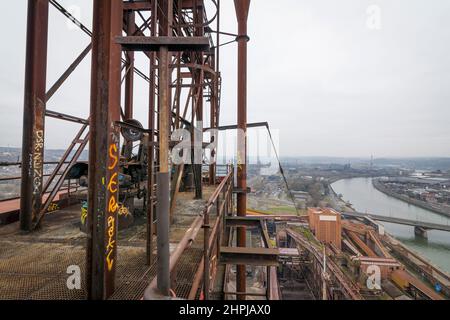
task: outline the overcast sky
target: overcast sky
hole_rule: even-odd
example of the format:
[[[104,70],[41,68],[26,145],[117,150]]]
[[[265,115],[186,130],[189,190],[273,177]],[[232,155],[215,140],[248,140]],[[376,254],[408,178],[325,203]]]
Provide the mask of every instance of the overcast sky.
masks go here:
[[[346,157],[419,156],[450,156],[450,89],[450,1],[446,0],[276,0],[253,0],[249,16],[248,111],[248,122],[269,121],[272,128],[280,130],[280,151],[282,156],[342,156]],[[3,37],[0,54],[0,146],[21,147],[21,138],[26,27],[26,0],[4,2],[4,14],[0,22]],[[77,29],[69,29],[64,17],[51,6],[48,75],[48,87],[52,84],[89,42],[89,38]],[[47,105],[49,109],[87,118],[89,108],[90,55]],[[237,46],[233,44],[223,48],[221,62],[223,82],[221,124],[236,123],[236,62]],[[78,126],[47,118],[46,148],[66,148]],[[136,117],[146,123],[147,88],[144,81],[136,77]],[[237,24],[232,0],[222,0],[222,31],[236,32]],[[92,24],[92,0],[59,0],[65,6],[78,5],[81,9],[81,19],[90,29]],[[138,67],[148,71],[148,64],[144,58],[138,57]],[[224,36],[222,42],[230,39]]]

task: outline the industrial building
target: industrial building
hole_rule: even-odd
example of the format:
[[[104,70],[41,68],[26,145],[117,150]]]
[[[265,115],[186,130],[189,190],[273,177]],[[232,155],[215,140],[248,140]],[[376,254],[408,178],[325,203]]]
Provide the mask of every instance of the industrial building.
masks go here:
[[[428,268],[427,281],[416,278],[410,268],[398,258],[412,253],[393,242],[388,235],[381,234],[370,219],[348,216],[331,208],[307,208],[307,215],[300,215],[294,199],[306,201],[309,195],[304,192],[291,192],[276,150],[280,176],[269,176],[269,180],[283,181],[294,205],[295,212],[276,214],[247,209],[247,197],[252,191],[247,184],[247,129],[253,127],[264,127],[275,150],[268,122],[248,123],[247,104],[247,48],[251,43],[247,28],[251,0],[234,0],[237,34],[221,29],[221,0],[93,0],[91,30],[57,0],[28,0],[22,154],[18,161],[0,164],[20,170],[20,177],[3,177],[1,181],[20,181],[20,196],[0,199],[0,300],[280,300],[287,297],[323,300],[356,300],[394,298],[382,283],[381,290],[373,290],[363,285],[370,275],[369,266],[378,266],[381,271],[381,279],[407,296],[419,299],[440,299],[448,295],[448,279],[445,274],[437,274],[443,285],[443,294],[430,292],[429,283],[437,279],[436,270],[421,261],[421,266]],[[54,9],[90,39],[89,43],[51,86],[47,86],[47,75],[50,8]],[[89,115],[85,119],[51,109],[51,99],[90,54],[90,96]],[[221,71],[221,46],[235,44],[237,60],[236,104],[224,106],[221,102],[223,81]],[[45,133],[50,119],[78,125],[76,136],[66,137],[67,149],[54,161],[47,161]],[[233,163],[217,164],[219,131],[238,130]],[[145,82],[149,101],[144,105],[136,103],[135,81],[138,77]],[[138,69],[136,62],[136,54],[143,55],[148,63],[148,70]],[[236,114],[235,124],[223,124],[223,111]],[[136,119],[138,107],[146,112],[146,119]],[[222,44],[220,35],[230,37],[230,41]]]
[[[309,225],[311,229],[314,233],[318,240],[324,243],[333,244],[336,248],[341,249],[341,233],[342,235],[341,217],[340,213],[330,208],[308,208]]]

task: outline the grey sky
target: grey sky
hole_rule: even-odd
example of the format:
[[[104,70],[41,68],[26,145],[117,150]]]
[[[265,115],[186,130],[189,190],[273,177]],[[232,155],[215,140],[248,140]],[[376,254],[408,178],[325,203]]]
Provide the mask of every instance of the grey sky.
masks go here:
[[[450,127],[447,123],[450,116],[448,105],[450,98],[450,27],[450,2],[446,0],[340,0],[252,0],[249,22],[249,53],[248,114],[249,122],[269,121],[272,128],[280,130],[280,151],[283,156],[327,155],[332,156],[450,156]],[[2,113],[0,120],[0,146],[21,146],[26,14],[26,0],[7,1],[0,25],[4,31],[0,59],[0,106]],[[69,30],[63,16],[51,6],[49,51],[48,82],[49,87],[89,42],[88,37],[78,30]],[[48,104],[47,108],[87,118],[89,107],[90,57],[79,68]],[[222,125],[236,122],[236,44],[223,47],[221,62],[223,80],[222,107]],[[66,148],[78,127],[48,119],[46,139],[48,148]],[[233,1],[222,0],[222,31],[236,32],[236,23]],[[145,123],[147,99],[145,82],[137,78],[136,91],[136,117]],[[92,0],[59,0],[66,7],[75,4],[82,8],[81,21],[91,28],[91,12]],[[381,9],[381,30],[371,30],[366,26],[368,5],[378,5]],[[140,57],[137,66],[148,71],[148,62]]]

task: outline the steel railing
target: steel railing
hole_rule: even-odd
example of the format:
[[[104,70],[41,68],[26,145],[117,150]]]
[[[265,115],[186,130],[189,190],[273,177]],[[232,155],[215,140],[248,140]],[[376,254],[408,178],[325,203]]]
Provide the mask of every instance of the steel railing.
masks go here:
[[[234,183],[233,167],[229,166],[227,175],[219,185],[208,201],[203,212],[203,223],[202,227],[204,231],[204,238],[203,257],[196,272],[189,296],[190,301],[195,299],[202,279],[203,279],[203,291],[205,300],[209,299],[211,288],[211,283],[213,283],[215,278],[215,271],[211,276],[210,270],[216,271],[220,253],[220,249],[225,222],[226,217],[232,209],[232,195]],[[212,213],[216,218],[213,226],[210,225]]]

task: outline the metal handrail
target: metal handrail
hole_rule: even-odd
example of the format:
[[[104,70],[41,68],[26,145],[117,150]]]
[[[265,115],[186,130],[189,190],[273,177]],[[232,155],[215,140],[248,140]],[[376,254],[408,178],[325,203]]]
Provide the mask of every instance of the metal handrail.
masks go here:
[[[188,299],[195,299],[202,280],[203,278],[203,290],[205,299],[208,300],[210,291],[210,275],[211,263],[217,264],[219,258],[220,242],[222,238],[222,231],[225,224],[225,219],[232,205],[232,196],[234,177],[233,173],[234,171],[230,165],[228,175],[224,178],[210,198],[206,205],[203,214],[204,243],[203,256],[193,280],[193,284],[190,291]],[[216,219],[212,229],[210,225],[210,216],[211,210],[215,207],[216,209]],[[215,259],[212,259],[212,253],[215,253]],[[222,202],[220,196],[222,193]],[[214,279],[215,275],[211,278]],[[212,269],[215,270],[214,266]]]
[[[205,215],[209,220],[209,214],[214,204],[218,199],[221,192],[226,192],[228,196],[228,200],[231,200],[233,177],[233,170],[230,170],[230,172],[224,180],[219,185],[211,196],[206,205],[204,210],[197,216],[184,236],[178,244],[175,250],[170,257],[169,268],[169,272],[172,273],[184,252],[195,240],[202,226],[205,230]],[[203,272],[199,272],[204,266],[204,257],[203,257],[196,274],[194,279],[192,288],[196,287],[195,293],[199,286]],[[150,296],[157,286],[157,277],[154,277],[149,286],[146,290],[144,295],[144,299]],[[212,238],[204,239],[204,247],[210,248],[214,239],[217,239],[214,232]],[[218,212],[222,212],[223,215],[225,205],[223,202],[221,208]],[[213,230],[220,230],[216,226]]]

